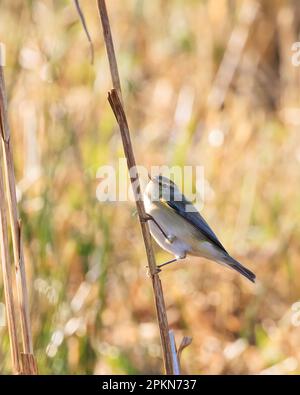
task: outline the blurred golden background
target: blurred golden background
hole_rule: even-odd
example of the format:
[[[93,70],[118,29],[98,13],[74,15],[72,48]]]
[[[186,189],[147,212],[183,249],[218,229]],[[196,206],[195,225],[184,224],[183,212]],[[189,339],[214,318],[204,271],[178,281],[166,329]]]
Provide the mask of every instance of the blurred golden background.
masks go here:
[[[292,64],[292,44],[300,40],[300,3],[295,0],[154,0],[107,1],[137,164],[146,165],[182,165],[205,166],[205,200],[202,213],[229,251],[257,275],[257,285],[252,285],[238,275],[204,259],[192,259],[167,267],[161,275],[170,325],[174,329],[177,342],[185,335],[193,337],[193,342],[182,354],[182,372],[190,374],[300,373],[300,268],[299,264],[300,164],[300,68]],[[96,1],[80,1],[95,48],[95,61],[91,66],[89,45],[72,1],[30,0],[0,0],[0,40],[6,46],[6,64],[5,71],[26,265],[35,351],[41,374],[101,374],[160,373],[162,366],[159,334],[155,315],[151,283],[146,274],[146,257],[133,202],[101,203],[96,199],[97,168],[107,164],[117,167],[119,158],[124,157],[118,128],[106,98],[111,82]],[[0,371],[5,374],[11,370],[7,331],[3,326],[0,330]],[[169,256],[155,246],[158,263],[164,262]],[[2,278],[0,296],[3,301]]]

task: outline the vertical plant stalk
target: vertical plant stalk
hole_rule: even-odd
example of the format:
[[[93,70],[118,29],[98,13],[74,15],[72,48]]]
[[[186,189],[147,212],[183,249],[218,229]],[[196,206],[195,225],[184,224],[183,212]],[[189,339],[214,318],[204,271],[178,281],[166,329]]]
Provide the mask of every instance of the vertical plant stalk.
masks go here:
[[[180,367],[178,355],[177,350],[174,333],[173,330],[169,330],[169,334],[171,346],[172,356],[174,371],[174,375],[180,375]]]
[[[22,368],[22,373],[27,374],[37,374],[37,367],[33,353],[32,334],[31,335],[29,304],[23,252],[21,238],[21,229],[18,211],[16,195],[16,187],[13,160],[13,155],[11,147],[10,132],[7,114],[7,101],[6,97],[4,75],[2,66],[0,66],[0,99],[2,150],[4,165],[4,174],[6,186],[7,202],[9,210],[13,249],[16,277],[16,283],[18,300],[18,304],[21,323],[21,328],[23,351],[21,354]]]
[[[120,80],[108,16],[106,7],[105,0],[97,0],[98,8],[101,20],[106,48],[109,61],[111,75],[114,88],[108,94],[108,99],[113,111],[119,126],[124,150],[127,162],[130,178],[135,196],[135,200],[143,237],[147,256],[148,264],[151,276],[156,308],[158,322],[160,333],[164,363],[166,374],[174,374],[172,359],[172,353],[169,335],[169,329],[163,291],[161,282],[157,272],[156,263],[151,241],[151,237],[148,224],[145,220],[146,214],[143,201],[140,196],[140,184],[137,172],[133,175],[133,171],[136,167],[136,164],[130,136],[128,124],[125,112],[122,103],[121,89]]]
[[[151,236],[149,230],[148,224],[145,222],[146,214],[143,202],[140,196],[140,185],[137,172],[133,173],[136,165],[129,132],[126,116],[121,102],[116,90],[114,89],[108,93],[108,99],[117,120],[120,129],[124,150],[126,156],[131,182],[133,185],[137,210],[141,226],[151,276],[154,293],[158,322],[160,331],[160,333],[166,374],[173,374],[172,354],[169,333],[169,327],[161,282],[157,272],[155,258],[151,242]]]
[[[20,354],[19,349],[17,332],[16,315],[14,307],[14,303],[13,288],[11,268],[9,253],[7,229],[6,209],[3,177],[1,163],[0,166],[0,235],[1,257],[2,268],[5,299],[7,322],[12,362],[13,372],[18,375],[21,371]]]
[[[99,13],[101,21],[106,49],[109,62],[110,69],[113,87],[117,92],[122,101],[122,96],[120,80],[118,69],[117,61],[116,59],[113,41],[111,31],[110,24],[107,11],[105,0],[97,0]]]

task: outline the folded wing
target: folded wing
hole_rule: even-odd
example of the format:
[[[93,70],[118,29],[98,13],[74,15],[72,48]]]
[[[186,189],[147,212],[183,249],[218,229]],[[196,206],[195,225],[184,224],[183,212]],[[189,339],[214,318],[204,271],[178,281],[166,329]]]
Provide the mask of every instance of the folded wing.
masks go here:
[[[177,214],[181,216],[192,225],[201,232],[206,239],[214,245],[218,247],[227,254],[227,252],[217,237],[203,217],[202,217],[193,204],[182,196],[182,201],[166,201],[166,203],[170,207],[175,210]],[[186,207],[192,208],[192,210],[187,212]]]

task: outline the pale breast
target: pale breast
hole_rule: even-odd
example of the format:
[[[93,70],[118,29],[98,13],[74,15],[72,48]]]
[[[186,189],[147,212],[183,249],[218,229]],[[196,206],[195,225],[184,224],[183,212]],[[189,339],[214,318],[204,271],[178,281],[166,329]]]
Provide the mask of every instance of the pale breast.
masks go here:
[[[154,221],[149,220],[150,231],[153,237],[156,241],[162,248],[175,255],[176,257],[181,258],[185,257],[188,252],[189,254],[190,246],[187,237],[182,237],[182,233],[187,234],[191,232],[186,227],[185,221],[175,213],[175,217],[171,209],[164,207],[164,205],[158,202],[152,203],[147,196],[144,200],[146,212],[152,216],[155,220],[161,227],[167,235],[174,236],[176,237],[172,243],[167,240],[164,235]]]

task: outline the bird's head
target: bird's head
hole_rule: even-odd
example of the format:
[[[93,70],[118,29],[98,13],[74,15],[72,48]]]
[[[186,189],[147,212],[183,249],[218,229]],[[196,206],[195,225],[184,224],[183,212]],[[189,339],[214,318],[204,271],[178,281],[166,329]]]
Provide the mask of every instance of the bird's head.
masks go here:
[[[150,196],[152,201],[159,200],[164,200],[168,201],[176,199],[181,200],[180,198],[182,195],[180,191],[174,182],[166,177],[159,175],[159,176],[149,177],[150,179],[146,189],[146,193]]]

